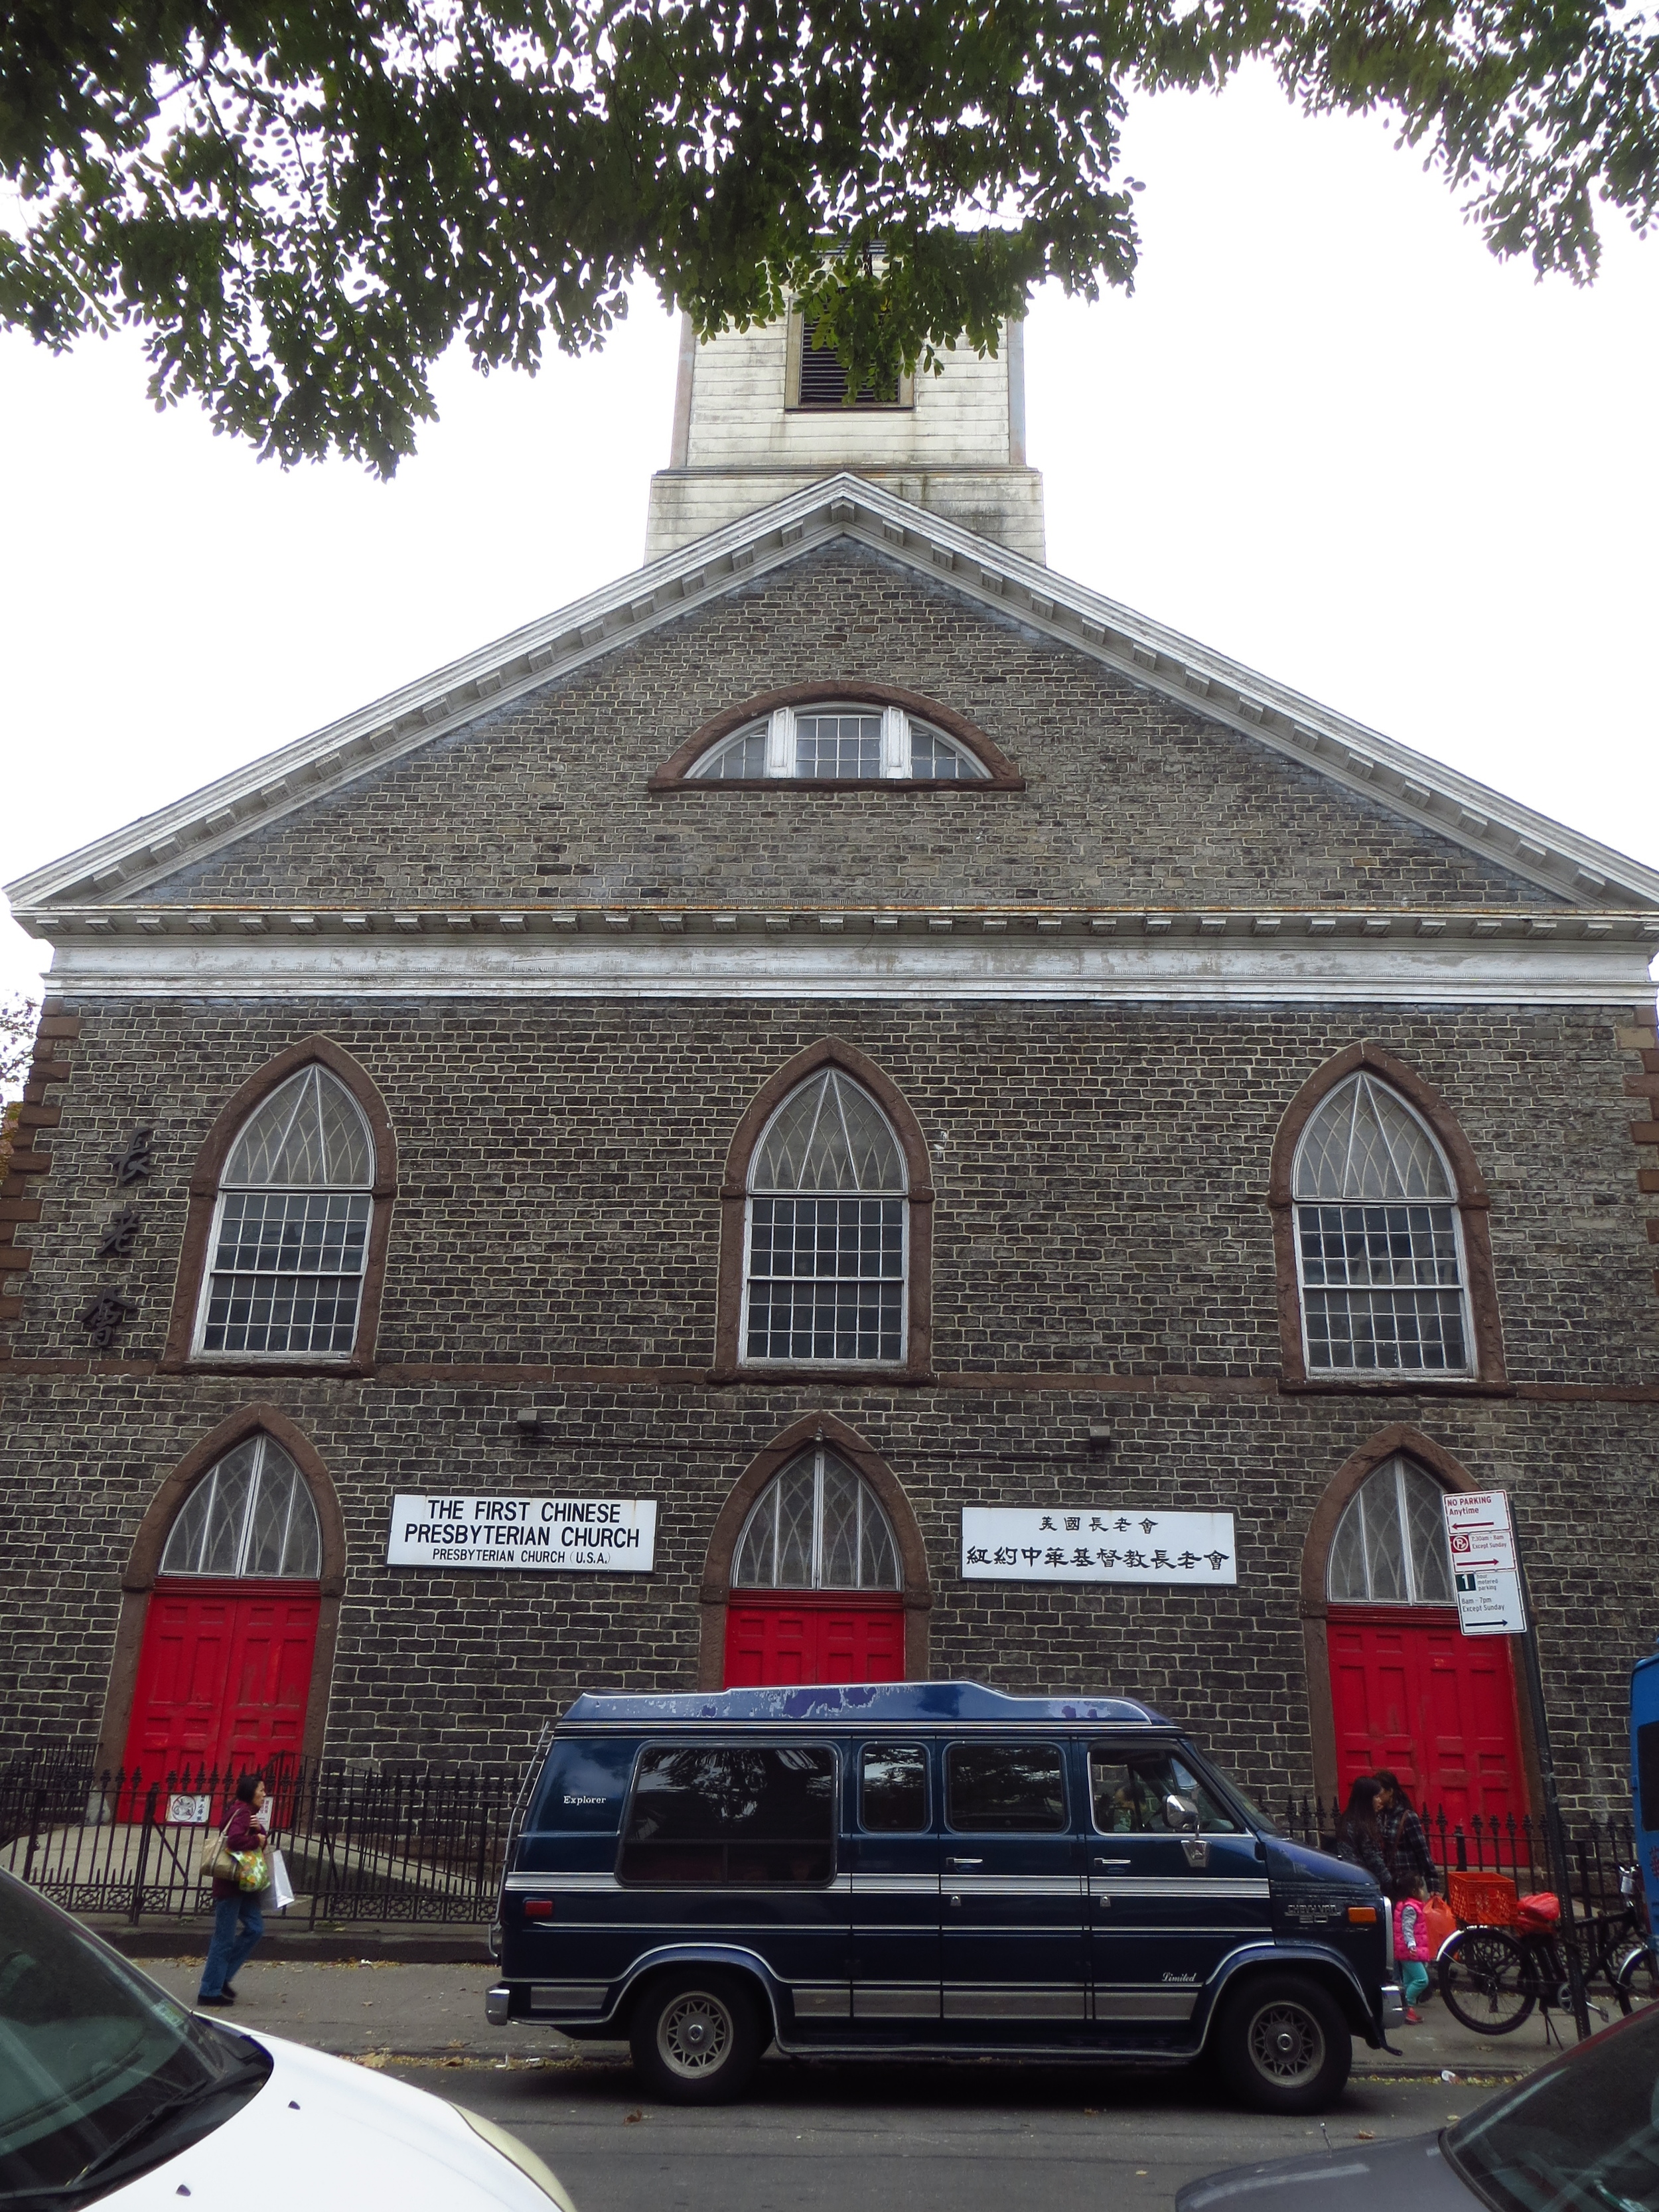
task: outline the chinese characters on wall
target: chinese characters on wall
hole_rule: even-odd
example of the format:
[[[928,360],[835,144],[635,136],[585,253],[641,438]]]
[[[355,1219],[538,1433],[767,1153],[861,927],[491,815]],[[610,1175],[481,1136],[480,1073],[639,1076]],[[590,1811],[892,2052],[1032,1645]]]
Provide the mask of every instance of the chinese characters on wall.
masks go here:
[[[963,1508],[963,1574],[967,1579],[1234,1584],[1237,1580],[1233,1515],[1223,1512],[1166,1512],[1145,1507]]]

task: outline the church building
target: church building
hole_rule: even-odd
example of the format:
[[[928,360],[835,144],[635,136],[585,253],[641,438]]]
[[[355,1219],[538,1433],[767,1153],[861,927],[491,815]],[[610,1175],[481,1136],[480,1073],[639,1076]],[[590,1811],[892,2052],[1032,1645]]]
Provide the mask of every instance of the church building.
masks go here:
[[[1597,1813],[1623,1802],[1625,1680],[1657,1625],[1651,1532],[1659,1448],[1659,1048],[1649,965],[1659,944],[1659,874],[1049,569],[1040,477],[1024,460],[1022,329],[990,357],[855,394],[798,317],[682,350],[669,465],[652,482],[643,568],[9,886],[22,926],[54,948],[35,1066],[0,1201],[0,1661],[8,1746],[76,1741],[144,1772],[300,1753],[356,1761],[513,1761],[576,1692],[927,1678],[1139,1697],[1192,1727],[1269,1807],[1386,1764],[1454,1816],[1536,1808],[1539,1781],[1510,1638],[1461,1634],[1443,1498],[1503,1490],[1527,1545],[1565,1800]]]

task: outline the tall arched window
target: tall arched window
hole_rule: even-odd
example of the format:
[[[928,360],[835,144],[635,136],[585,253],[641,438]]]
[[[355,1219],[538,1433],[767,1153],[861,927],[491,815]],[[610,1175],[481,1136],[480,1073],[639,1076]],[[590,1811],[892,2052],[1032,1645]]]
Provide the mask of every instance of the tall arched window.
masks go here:
[[[315,1580],[320,1573],[321,1539],[316,1507],[301,1471],[278,1443],[260,1430],[228,1451],[193,1488],[168,1537],[159,1569],[163,1576],[200,1576]]]
[[[1310,1119],[1297,1147],[1292,1175],[1296,1253],[1307,1373],[1313,1375],[1415,1370],[1462,1376],[1472,1370],[1472,1335],[1458,1191],[1446,1157],[1431,1133],[1403,1097],[1363,1070],[1334,1087]]]
[[[742,1363],[902,1364],[907,1351],[908,1177],[904,1152],[886,1116],[868,1092],[841,1070],[830,1066],[802,1083],[778,1106],[755,1146],[748,1178],[743,1309],[739,1333]]]
[[[1370,1474],[1345,1508],[1331,1546],[1328,1594],[1332,1603],[1452,1606],[1455,1601],[1439,1487],[1419,1467],[1397,1455]]]
[[[901,1583],[899,1553],[891,1524],[872,1487],[830,1448],[820,1443],[782,1468],[762,1492],[749,1513],[733,1556],[732,1586],[743,1589],[799,1589],[897,1590]]]
[[[311,1063],[276,1087],[251,1115],[229,1150],[219,1183],[193,1350],[198,1353],[246,1356],[349,1355],[355,1343],[373,1206],[374,1147],[364,1114],[343,1084],[325,1067]]]

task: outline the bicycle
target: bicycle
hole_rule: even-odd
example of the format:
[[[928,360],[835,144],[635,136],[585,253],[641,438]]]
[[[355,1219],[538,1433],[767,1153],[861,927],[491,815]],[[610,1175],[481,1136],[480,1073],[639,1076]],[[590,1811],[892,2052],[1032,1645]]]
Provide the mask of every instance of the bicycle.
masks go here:
[[[1516,1901],[1516,1917],[1510,1925],[1480,1923],[1464,1927],[1447,1940],[1438,1956],[1438,1984],[1448,2010],[1462,2024],[1478,2033],[1499,2036],[1517,2030],[1537,2008],[1571,2009],[1570,1987],[1558,1936],[1559,1910],[1547,1917]],[[1659,1998],[1659,1974],[1634,1869],[1620,1869],[1621,1911],[1589,1917],[1576,1925],[1583,1952],[1586,1986],[1603,1978],[1623,2014]],[[1503,1887],[1513,1893],[1513,1885],[1504,1880]]]

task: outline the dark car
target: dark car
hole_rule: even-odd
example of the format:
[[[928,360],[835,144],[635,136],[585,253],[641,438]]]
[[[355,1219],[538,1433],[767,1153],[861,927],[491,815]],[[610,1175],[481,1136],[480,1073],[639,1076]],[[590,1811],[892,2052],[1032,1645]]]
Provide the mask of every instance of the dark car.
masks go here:
[[[1176,2194],[1176,2212],[1313,2212],[1323,2205],[1411,2205],[1415,2212],[1471,2212],[1476,2203],[1492,2212],[1659,2212],[1659,2005],[1619,2021],[1490,2100],[1452,2127],[1393,2142],[1228,2169],[1188,2185]]]

